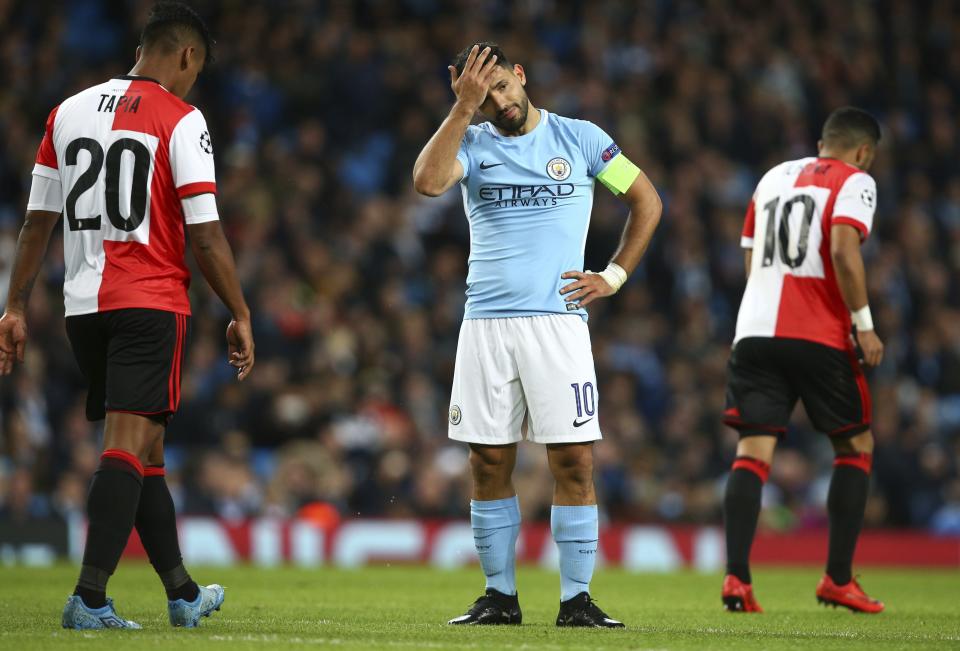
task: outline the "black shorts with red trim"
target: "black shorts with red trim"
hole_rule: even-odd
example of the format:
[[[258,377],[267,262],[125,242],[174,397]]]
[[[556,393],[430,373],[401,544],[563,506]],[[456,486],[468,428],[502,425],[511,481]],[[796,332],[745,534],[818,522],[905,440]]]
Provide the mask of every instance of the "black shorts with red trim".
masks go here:
[[[727,405],[722,422],[740,431],[741,436],[773,435],[781,437],[785,434],[789,419],[798,399],[802,401],[810,421],[816,429],[833,437],[849,437],[869,430],[871,418],[871,399],[866,380],[854,349],[842,350],[814,342],[797,339],[765,337],[743,338],[735,345],[728,364]]]
[[[179,405],[181,381],[185,351],[190,329],[190,319],[187,315],[152,309],[131,308],[67,317],[66,329],[75,357],[88,384],[86,415],[90,421],[102,420],[108,411],[125,412],[166,419],[174,413]]]

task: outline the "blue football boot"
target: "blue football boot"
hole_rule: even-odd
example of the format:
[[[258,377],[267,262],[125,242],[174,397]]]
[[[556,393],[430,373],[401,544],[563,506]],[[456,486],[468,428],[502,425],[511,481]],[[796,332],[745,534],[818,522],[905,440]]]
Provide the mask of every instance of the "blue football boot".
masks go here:
[[[71,595],[66,602],[62,616],[62,626],[67,629],[82,630],[113,628],[142,629],[140,625],[135,622],[120,617],[114,608],[113,599],[107,598],[105,606],[96,609],[88,608],[79,595]]]
[[[198,586],[199,593],[195,600],[191,602],[181,599],[168,602],[169,619],[172,626],[192,628],[198,626],[201,617],[209,617],[213,611],[219,611],[224,600],[225,596],[224,588],[216,583],[208,586]]]

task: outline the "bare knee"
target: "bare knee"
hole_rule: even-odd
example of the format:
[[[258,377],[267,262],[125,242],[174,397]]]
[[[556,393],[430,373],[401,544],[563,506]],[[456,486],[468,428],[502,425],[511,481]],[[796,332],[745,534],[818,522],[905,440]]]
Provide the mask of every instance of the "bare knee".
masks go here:
[[[158,441],[162,441],[164,426],[162,422],[150,418],[137,415],[115,412],[108,412],[104,432],[104,449],[116,449],[125,451],[137,457],[141,463],[147,464],[154,455]],[[162,446],[160,454],[162,459]]]
[[[776,436],[745,436],[739,440],[736,453],[738,457],[749,457],[772,466],[773,456],[778,440]]]
[[[874,449],[874,439],[870,430],[868,430],[852,437],[831,440],[836,454],[872,454]]]
[[[583,504],[595,502],[593,479],[593,450],[590,444],[548,446],[548,455],[550,467],[556,483],[556,497],[563,503]]]
[[[500,499],[514,496],[511,479],[516,457],[516,446],[489,446],[471,445],[469,458],[474,485],[474,498],[482,500]]]

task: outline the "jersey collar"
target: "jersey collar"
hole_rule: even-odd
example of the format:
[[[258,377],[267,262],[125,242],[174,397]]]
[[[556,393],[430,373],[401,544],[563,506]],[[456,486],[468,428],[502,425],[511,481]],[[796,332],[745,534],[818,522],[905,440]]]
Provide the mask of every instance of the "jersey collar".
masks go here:
[[[152,82],[162,86],[159,80],[151,77],[139,75],[120,75],[114,77],[115,79],[137,81],[143,81]]]
[[[485,124],[489,132],[495,137],[505,141],[518,142],[522,142],[527,139],[532,138],[541,128],[547,124],[549,113],[545,108],[536,108],[541,117],[540,121],[534,129],[524,134],[517,136],[503,136],[492,122],[488,121]]]

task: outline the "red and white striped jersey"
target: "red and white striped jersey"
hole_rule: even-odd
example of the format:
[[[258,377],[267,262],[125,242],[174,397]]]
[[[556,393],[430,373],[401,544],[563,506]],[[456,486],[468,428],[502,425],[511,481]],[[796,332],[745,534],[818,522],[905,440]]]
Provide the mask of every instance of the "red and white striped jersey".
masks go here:
[[[32,174],[60,183],[64,218],[65,280],[64,289],[66,316],[128,308],[151,308],[189,315],[188,289],[190,276],[184,260],[185,238],[181,198],[216,191],[211,141],[204,117],[199,110],[170,93],[156,81],[147,77],[121,76],[85,90],[64,101],[50,113]]]
[[[747,212],[741,241],[742,247],[753,250],[750,274],[738,315],[735,342],[746,337],[779,337],[809,340],[839,349],[849,349],[850,316],[837,284],[830,253],[831,227],[838,223],[855,227],[864,239],[870,234],[876,202],[876,183],[869,174],[836,159],[811,157],[780,164],[765,174],[758,185]]]

